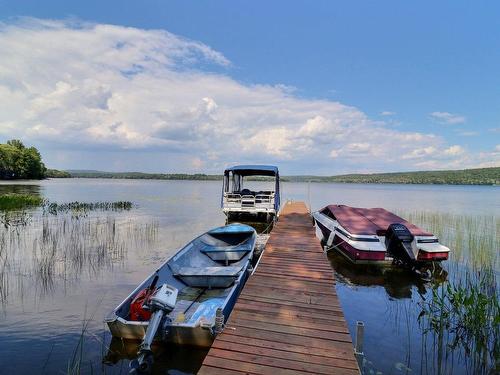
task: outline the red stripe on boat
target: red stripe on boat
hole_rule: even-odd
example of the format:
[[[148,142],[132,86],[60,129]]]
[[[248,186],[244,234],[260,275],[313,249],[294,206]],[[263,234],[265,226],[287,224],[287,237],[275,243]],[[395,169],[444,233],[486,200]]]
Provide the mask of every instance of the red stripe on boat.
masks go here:
[[[343,240],[337,235],[334,238],[333,244],[336,246],[346,255],[353,261],[381,261],[385,260],[385,256],[386,252],[384,251],[371,251],[359,250],[355,248],[348,243]]]
[[[432,260],[436,260],[434,261],[440,260],[444,260],[448,259],[448,252],[427,252],[420,250],[418,254],[417,260],[427,261]]]

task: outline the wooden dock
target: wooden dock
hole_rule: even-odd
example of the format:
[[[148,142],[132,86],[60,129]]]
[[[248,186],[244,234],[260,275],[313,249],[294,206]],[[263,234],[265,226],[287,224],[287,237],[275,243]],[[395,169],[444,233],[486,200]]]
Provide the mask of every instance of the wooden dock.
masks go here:
[[[248,280],[222,333],[216,338],[199,371],[201,375],[250,374],[288,375],[305,374],[360,374],[354,354],[351,338],[336,293],[333,271],[316,237],[308,210],[302,201],[285,204],[278,223],[273,230],[256,271]]]

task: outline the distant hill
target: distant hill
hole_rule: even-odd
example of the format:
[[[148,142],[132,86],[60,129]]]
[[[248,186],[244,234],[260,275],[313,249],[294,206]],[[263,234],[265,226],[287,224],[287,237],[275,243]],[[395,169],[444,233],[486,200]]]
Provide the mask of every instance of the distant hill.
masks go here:
[[[221,175],[192,174],[170,174],[154,173],[132,172],[108,172],[89,170],[68,170],[69,176],[76,178],[100,178],[123,179],[144,179],[167,180],[218,180],[223,179]]]
[[[500,167],[457,170],[429,171],[403,172],[364,174],[349,174],[326,177],[306,176],[291,176],[287,178],[291,181],[332,182],[343,183],[377,183],[400,184],[442,184],[465,185],[500,185]]]
[[[401,184],[442,184],[465,185],[500,185],[500,167],[458,170],[403,172],[364,174],[351,174],[332,176],[315,176],[311,175],[291,176],[282,176],[282,181],[297,182],[325,182],[348,183],[378,183]],[[90,170],[68,170],[69,176],[77,178],[105,178],[128,179],[147,179],[170,180],[221,180],[223,175],[191,174],[169,174],[134,172],[106,172]],[[67,177],[66,175],[62,176],[58,176],[54,175],[53,177]]]

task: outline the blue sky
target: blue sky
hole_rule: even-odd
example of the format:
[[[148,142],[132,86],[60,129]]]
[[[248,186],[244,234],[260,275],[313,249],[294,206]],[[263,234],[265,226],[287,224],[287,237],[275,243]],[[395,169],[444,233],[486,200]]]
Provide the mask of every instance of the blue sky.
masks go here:
[[[83,1],[78,3],[65,1],[0,1],[0,19],[4,22],[3,33],[6,44],[18,35],[14,29],[34,33],[46,31],[42,20],[58,20],[56,39],[79,27],[75,22],[84,21],[89,32],[97,25],[114,25],[120,28],[119,40],[126,40],[126,26],[145,33],[155,30],[165,30],[184,41],[195,42],[222,56],[225,61],[208,56],[193,62],[184,58],[168,71],[187,73],[193,86],[174,86],[165,95],[181,89],[186,89],[186,101],[176,103],[197,113],[196,119],[169,115],[164,123],[144,131],[152,140],[138,144],[130,134],[140,128],[136,114],[112,124],[100,117],[103,127],[111,127],[124,141],[103,141],[107,135],[93,128],[88,132],[97,140],[75,145],[75,139],[83,135],[69,133],[90,122],[88,111],[71,118],[74,126],[46,124],[47,118],[19,112],[0,120],[0,141],[16,135],[40,146],[50,166],[59,168],[138,169],[153,171],[177,170],[214,172],[231,162],[272,162],[282,166],[289,173],[336,173],[455,168],[500,165],[500,31],[498,2],[470,2],[332,1],[283,1],[267,2],[221,1],[217,2],[181,1]],[[228,137],[220,137],[226,127],[235,127],[237,121],[259,124],[249,136],[252,140],[240,155],[237,148],[223,149]],[[66,75],[54,76],[27,97],[44,97],[60,83],[70,76],[68,93],[85,84],[69,69]],[[213,147],[201,146],[189,139],[190,131],[200,135],[199,127],[218,133],[217,139],[208,139]],[[127,91],[124,82],[107,81],[109,75],[99,75],[97,80],[110,90],[110,97],[118,96],[115,86]],[[250,98],[254,108],[267,100],[260,110],[240,119],[238,108]],[[165,87],[165,81],[152,81],[164,72],[148,67],[148,84]],[[147,114],[160,111],[131,98],[130,105]],[[8,77],[7,68],[0,83],[29,78],[29,74]],[[190,79],[202,76],[206,91],[193,94],[200,85]],[[267,105],[276,101],[282,109],[271,116]],[[11,124],[25,122],[27,117],[32,123],[18,130]],[[69,47],[62,45],[57,51],[64,60]],[[240,101],[230,100],[224,94],[238,95],[245,91]],[[205,82],[206,77],[217,77],[221,85]],[[131,59],[130,66],[140,66],[128,54],[119,59]],[[295,112],[291,118],[284,114],[291,105]],[[1,51],[2,55],[17,54],[15,49]],[[146,55],[158,47],[149,45],[150,50],[139,49]],[[199,105],[204,106],[204,119],[198,115]],[[61,102],[56,106],[62,111],[70,109]],[[29,27],[21,17],[32,17]],[[62,69],[74,63],[69,57]],[[93,56],[83,57],[79,61],[92,61]],[[379,140],[392,135],[394,142]],[[327,138],[326,133],[337,133],[338,137]],[[39,99],[36,109],[48,102]],[[259,129],[267,140],[258,139]],[[98,43],[109,38],[102,33]],[[271,94],[261,87],[277,90]],[[144,88],[144,80],[134,82]],[[229,80],[232,88],[223,89]],[[13,45],[19,45],[28,39],[22,39]],[[307,141],[294,139],[298,135]],[[42,41],[37,47],[46,48]]]

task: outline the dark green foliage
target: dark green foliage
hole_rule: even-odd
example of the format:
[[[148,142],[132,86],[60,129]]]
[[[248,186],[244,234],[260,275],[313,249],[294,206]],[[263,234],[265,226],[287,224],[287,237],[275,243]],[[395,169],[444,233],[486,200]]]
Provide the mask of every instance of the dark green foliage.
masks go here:
[[[71,176],[70,172],[58,170],[52,169],[47,169],[45,176],[47,178],[70,178]]]
[[[45,176],[46,168],[39,152],[36,148],[32,147],[27,148],[20,140],[11,140],[4,144],[0,144],[0,179],[43,179]]]

